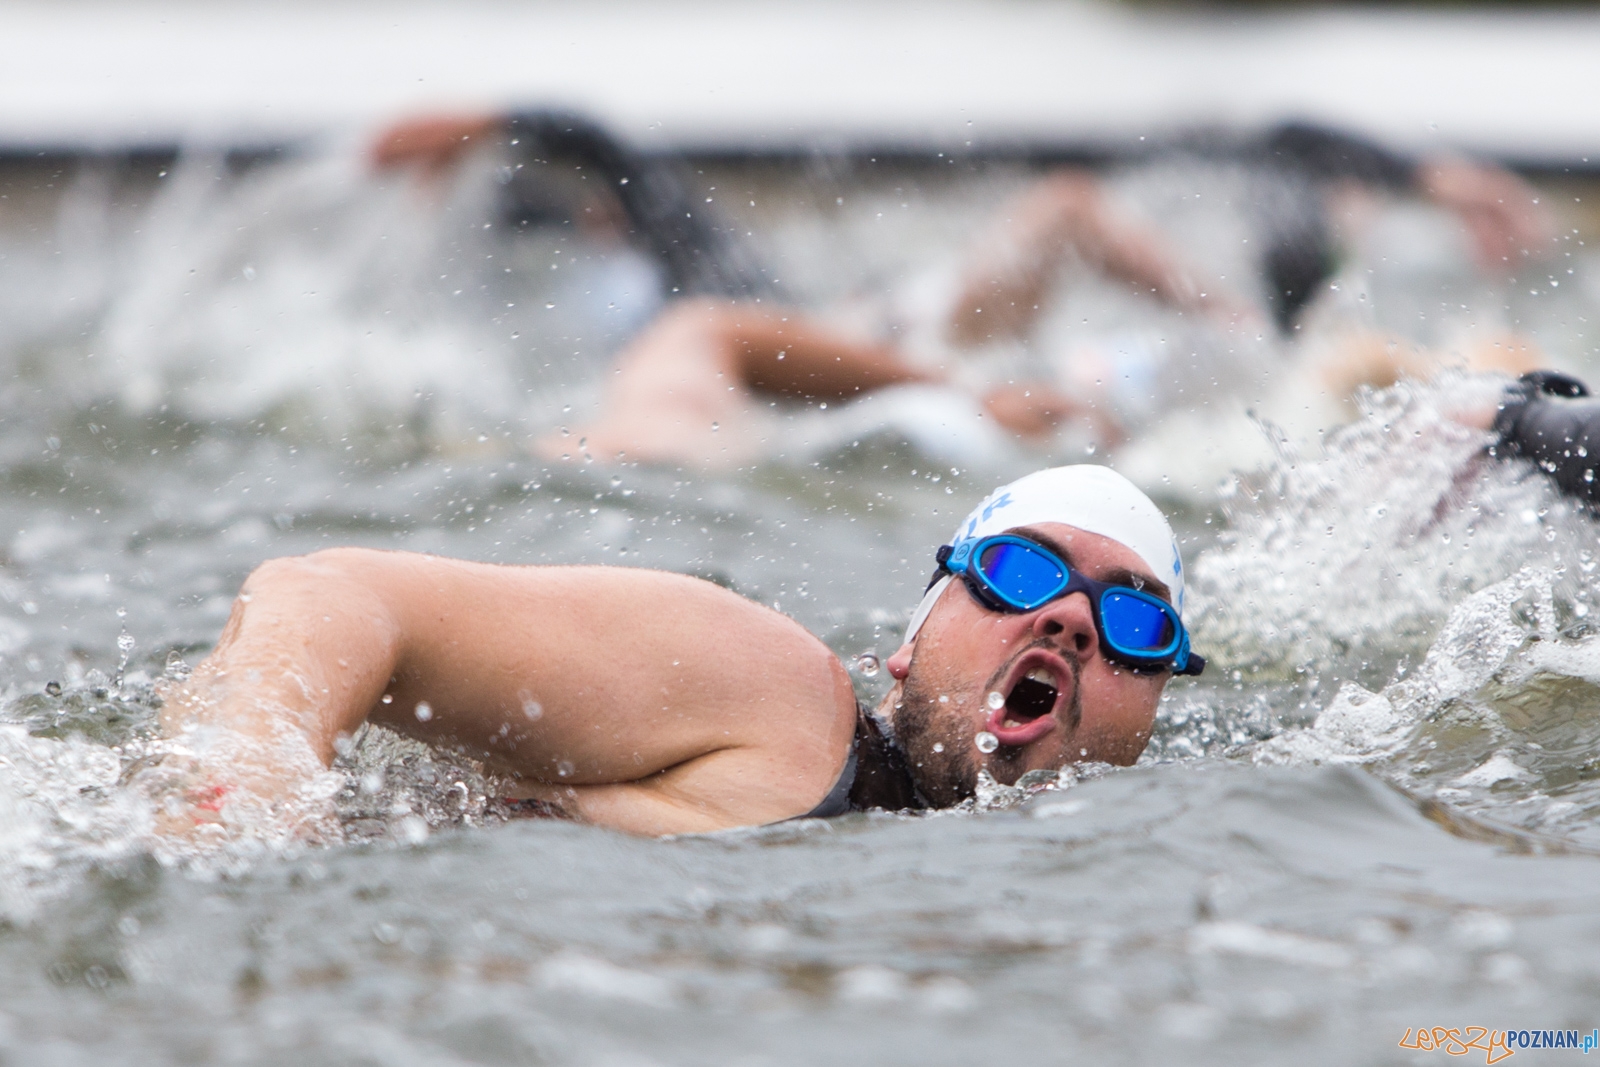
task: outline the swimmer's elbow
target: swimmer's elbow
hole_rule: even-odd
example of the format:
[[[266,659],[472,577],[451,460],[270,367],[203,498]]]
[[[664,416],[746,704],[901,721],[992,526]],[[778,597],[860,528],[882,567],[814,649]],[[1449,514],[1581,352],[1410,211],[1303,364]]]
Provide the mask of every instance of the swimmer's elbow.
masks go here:
[[[245,629],[280,634],[315,634],[314,643],[326,647],[347,642],[390,658],[399,653],[401,630],[393,601],[394,563],[399,554],[359,548],[333,548],[301,556],[273,559],[260,564],[248,577],[235,604],[228,630]]]
[[[344,607],[361,600],[382,601],[388,560],[394,554],[371,549],[340,547],[322,550],[302,556],[284,557],[265,561],[253,570],[241,590],[241,599],[246,603],[257,601],[311,601],[333,607]]]

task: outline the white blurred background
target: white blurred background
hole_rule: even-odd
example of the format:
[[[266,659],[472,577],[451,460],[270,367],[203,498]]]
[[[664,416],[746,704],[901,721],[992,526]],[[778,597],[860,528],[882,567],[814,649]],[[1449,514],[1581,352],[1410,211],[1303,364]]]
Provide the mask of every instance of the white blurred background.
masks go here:
[[[940,2],[533,2],[462,0],[455,2],[46,2],[0,4],[0,146],[49,149],[210,142],[249,146],[375,122],[424,107],[564,106],[586,111],[635,143],[690,148],[782,146],[797,143],[949,145],[1015,139],[1058,142],[1151,135],[1198,124],[1255,126],[1291,117],[1359,129],[1410,151],[1445,144],[1533,163],[1580,163],[1600,150],[1600,109],[1594,108],[1594,62],[1600,54],[1600,14],[1592,6],[1383,8],[1134,6],[1076,0],[944,0]]]

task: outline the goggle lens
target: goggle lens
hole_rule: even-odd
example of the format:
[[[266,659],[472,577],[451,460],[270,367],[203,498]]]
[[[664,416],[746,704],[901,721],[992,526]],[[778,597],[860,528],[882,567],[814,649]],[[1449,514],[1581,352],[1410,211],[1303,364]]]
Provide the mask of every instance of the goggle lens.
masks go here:
[[[1138,597],[1115,591],[1107,591],[1100,599],[1102,622],[1107,637],[1124,651],[1151,654],[1164,652],[1173,646],[1177,637],[1172,617],[1168,612],[1155,604]]]
[[[1013,542],[1002,542],[989,545],[982,552],[978,561],[978,569],[991,589],[1014,605],[1028,609],[1045,603],[1061,589],[1067,577],[1061,566],[1051,558],[1027,546]]]
[[[1102,637],[1116,652],[1141,662],[1162,659],[1178,653],[1184,635],[1174,612],[1160,600],[1126,587],[1105,585],[1073,574],[1053,552],[1024,539],[1007,535],[977,542],[974,559],[962,567],[963,552],[953,552],[948,563],[957,571],[970,571],[968,579],[977,578],[995,600],[1019,611],[1031,611],[1074,588],[1085,592],[1095,601]]]

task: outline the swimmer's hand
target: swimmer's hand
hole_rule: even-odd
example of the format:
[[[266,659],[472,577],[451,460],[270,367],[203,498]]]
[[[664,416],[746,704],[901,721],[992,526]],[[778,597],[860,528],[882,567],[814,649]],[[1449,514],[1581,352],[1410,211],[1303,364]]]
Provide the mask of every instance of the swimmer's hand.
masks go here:
[[[156,751],[134,763],[125,773],[124,782],[150,802],[154,833],[169,844],[214,845],[243,838],[273,842],[330,842],[338,840],[339,829],[332,799],[343,777],[301,760],[248,758],[244,753],[207,751],[207,745],[190,746],[181,741],[162,743]]]
[[[1048,438],[1061,424],[1074,419],[1083,419],[1091,426],[1097,440],[1104,445],[1115,445],[1123,439],[1121,428],[1116,422],[1097,409],[1083,404],[1047,386],[1035,383],[1026,385],[1012,384],[991,389],[980,399],[984,408],[1005,429],[1031,442],[1038,443]]]
[[[493,114],[419,116],[400,121],[383,130],[374,140],[369,151],[370,162],[376,169],[388,169],[417,165],[428,176],[439,175],[456,163],[466,152],[493,137],[503,126],[503,117]]]
[[[1534,189],[1516,175],[1500,167],[1451,158],[1429,160],[1417,169],[1418,181],[1427,198],[1456,213],[1471,235],[1476,260],[1484,270],[1512,271],[1526,257],[1548,252],[1554,236],[1554,224]]]
[[[245,624],[247,593],[237,603],[215,653],[184,679],[160,684],[162,739],[124,772],[124,782],[149,800],[157,836],[170,842],[213,845],[242,839],[272,842],[336,841],[340,833],[332,800],[343,782],[343,775],[328,769],[333,751],[323,754],[313,736],[318,720],[314,707],[306,707],[309,672],[286,667],[281,657],[226,656]],[[337,750],[337,736],[328,747]]]

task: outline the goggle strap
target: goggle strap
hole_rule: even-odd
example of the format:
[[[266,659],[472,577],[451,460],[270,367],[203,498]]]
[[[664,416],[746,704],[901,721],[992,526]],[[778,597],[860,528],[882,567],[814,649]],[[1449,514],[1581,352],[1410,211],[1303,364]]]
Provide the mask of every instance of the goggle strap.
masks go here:
[[[909,643],[914,640],[945,589],[954,579],[953,575],[947,573],[936,578],[925,593],[923,598],[915,610],[908,624],[902,643]]]

